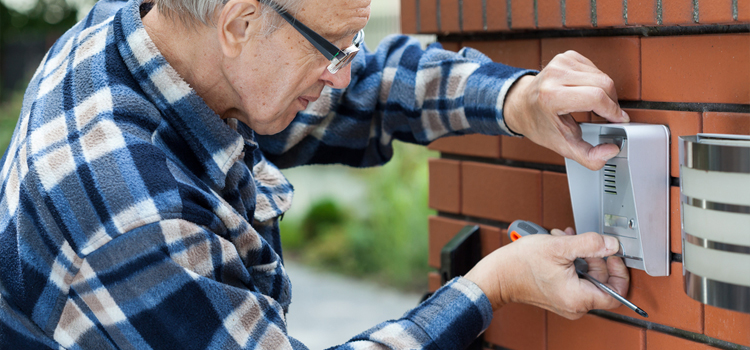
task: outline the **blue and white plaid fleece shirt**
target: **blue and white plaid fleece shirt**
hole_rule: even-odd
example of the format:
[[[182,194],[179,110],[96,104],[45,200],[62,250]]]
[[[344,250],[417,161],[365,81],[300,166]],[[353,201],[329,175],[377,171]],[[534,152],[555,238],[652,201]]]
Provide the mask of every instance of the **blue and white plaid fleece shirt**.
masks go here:
[[[169,65],[145,32],[139,13],[140,1],[101,0],[86,18],[63,36],[51,49],[31,81],[13,140],[2,162],[0,212],[0,347],[16,349],[235,349],[306,349],[287,334],[285,316],[291,301],[291,285],[282,263],[278,219],[290,207],[293,189],[277,168],[316,163],[341,163],[359,167],[383,164],[392,156],[392,139],[425,144],[441,136],[467,133],[508,134],[501,115],[505,92],[525,71],[490,62],[485,56],[468,49],[456,54],[433,47],[423,52],[417,42],[401,35],[387,38],[376,52],[358,55],[353,63],[351,87],[343,91],[328,89],[281,134],[261,137],[237,120],[222,121]],[[493,314],[487,298],[475,284],[458,277],[399,320],[385,322],[352,338],[342,349],[386,348],[395,349],[461,349],[488,326]]]

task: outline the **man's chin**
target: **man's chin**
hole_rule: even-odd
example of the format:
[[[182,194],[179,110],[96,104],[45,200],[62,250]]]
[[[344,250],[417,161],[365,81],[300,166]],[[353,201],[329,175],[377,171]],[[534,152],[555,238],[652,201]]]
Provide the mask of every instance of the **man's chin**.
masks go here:
[[[289,122],[268,123],[270,124],[254,125],[250,127],[256,132],[254,133],[261,135],[274,135],[279,133],[285,130],[291,123],[294,117],[284,118]]]

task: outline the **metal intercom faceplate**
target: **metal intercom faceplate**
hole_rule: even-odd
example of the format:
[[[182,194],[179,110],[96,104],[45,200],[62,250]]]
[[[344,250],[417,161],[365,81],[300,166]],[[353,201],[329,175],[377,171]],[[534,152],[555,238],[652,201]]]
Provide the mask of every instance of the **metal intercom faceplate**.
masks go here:
[[[645,124],[581,124],[584,140],[592,144],[611,143],[618,145],[621,150],[617,156],[609,160],[600,171],[592,171],[567,158],[566,164],[576,227],[579,233],[592,231],[617,237],[622,247],[617,255],[623,257],[627,266],[644,270],[651,276],[665,276],[669,274],[668,224],[669,211],[669,132],[665,126]]]

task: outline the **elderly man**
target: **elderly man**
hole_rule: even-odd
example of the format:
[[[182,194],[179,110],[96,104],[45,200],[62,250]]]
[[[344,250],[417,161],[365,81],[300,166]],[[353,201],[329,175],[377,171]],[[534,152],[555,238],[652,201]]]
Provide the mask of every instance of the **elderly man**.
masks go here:
[[[362,30],[369,19],[369,0],[101,0],[84,20],[63,36],[50,50],[30,84],[15,135],[2,163],[2,222],[0,240],[0,340],[3,348],[105,349],[190,348],[305,349],[286,332],[285,316],[291,301],[291,285],[282,263],[278,219],[291,206],[292,188],[277,168],[316,163],[340,163],[356,166],[380,165],[390,159],[392,139],[425,144],[439,137],[469,133],[523,135],[595,170],[618,152],[616,145],[591,146],[581,140],[579,128],[567,113],[591,110],[612,121],[629,120],[619,107],[612,81],[583,57],[571,51],[557,57],[539,73],[496,64],[470,48],[456,55],[434,46],[423,52],[416,41],[398,35],[385,40],[373,54],[362,47]],[[592,274],[625,295],[630,277],[620,258],[600,259],[616,252],[617,239],[592,233],[577,235],[556,230],[554,236],[529,237],[490,254],[465,276],[453,280],[399,320],[385,322],[355,336],[340,348],[463,349],[491,322],[493,312],[508,302],[532,303],[572,319],[592,309],[616,307],[618,303],[586,281],[578,279],[572,263],[576,257],[588,258]]]

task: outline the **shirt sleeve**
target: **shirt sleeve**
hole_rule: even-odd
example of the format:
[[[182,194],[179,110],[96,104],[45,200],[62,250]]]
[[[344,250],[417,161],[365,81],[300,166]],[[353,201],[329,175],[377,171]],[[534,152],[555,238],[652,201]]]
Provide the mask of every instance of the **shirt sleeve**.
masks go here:
[[[254,282],[260,274],[278,274],[280,270],[272,266],[245,266],[231,243],[199,226],[181,219],[171,219],[141,227],[112,241],[86,257],[70,288],[70,296],[63,308],[61,319],[54,332],[61,346],[68,348],[105,348],[107,343],[113,348],[248,349],[308,349],[287,333],[285,309],[273,298],[260,292]],[[466,346],[489,325],[492,315],[490,303],[478,287],[466,279],[456,278],[439,290],[429,299],[397,320],[382,323],[333,349],[389,348],[394,349],[458,349]]]
[[[396,139],[410,143],[427,144],[440,137],[473,133],[497,135],[514,135],[504,123],[503,106],[507,92],[520,77],[536,71],[516,68],[493,62],[477,50],[465,48],[458,53],[443,50],[440,44],[433,44],[423,51],[418,41],[407,36],[397,35],[385,38],[376,51],[357,55],[352,63],[352,77],[349,86],[343,90],[326,87],[318,100],[299,113],[290,126],[279,134],[258,137],[259,144],[269,159],[279,166],[285,168],[299,165],[339,163],[360,167],[380,165],[392,158],[392,141]]]

